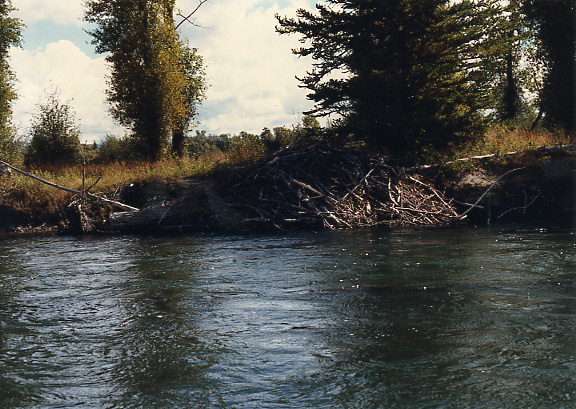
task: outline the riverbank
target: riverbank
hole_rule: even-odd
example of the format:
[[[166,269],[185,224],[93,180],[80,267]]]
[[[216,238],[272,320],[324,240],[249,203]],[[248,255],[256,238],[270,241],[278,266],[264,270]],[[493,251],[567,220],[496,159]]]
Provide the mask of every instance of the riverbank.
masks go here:
[[[141,180],[124,184],[102,195],[139,209],[127,212],[91,200],[87,202],[70,199],[56,211],[40,216],[26,211],[23,192],[13,189],[0,195],[0,232],[117,232],[218,231],[246,233],[267,230],[336,229],[380,226],[474,224],[521,222],[562,218],[571,222],[574,213],[576,169],[576,148],[572,146],[532,149],[501,156],[489,155],[447,164],[406,169],[392,167],[381,158],[351,149],[343,149],[320,145],[291,147],[265,157],[254,164],[220,170],[194,177],[183,177],[176,180]]]

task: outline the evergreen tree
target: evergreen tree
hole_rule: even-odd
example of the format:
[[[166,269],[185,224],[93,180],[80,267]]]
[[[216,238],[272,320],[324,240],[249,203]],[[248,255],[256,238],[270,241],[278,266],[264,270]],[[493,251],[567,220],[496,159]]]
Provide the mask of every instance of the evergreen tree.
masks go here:
[[[14,10],[11,4],[10,0],[0,0],[0,159],[9,160],[15,155],[17,148],[15,128],[11,125],[12,109],[12,103],[17,97],[14,87],[15,76],[10,68],[8,60],[8,55],[10,47],[20,45],[21,37],[22,25],[19,19],[10,17],[10,13]]]
[[[541,87],[542,63],[541,58],[537,56],[538,44],[534,31],[530,25],[523,7],[523,0],[501,0],[500,9],[493,20],[489,37],[482,42],[484,50],[481,54],[481,69],[489,81],[491,92],[489,106],[495,120],[510,125],[521,126],[534,119],[534,100],[528,96],[537,93]]]
[[[517,119],[522,108],[522,86],[520,82],[520,61],[522,57],[522,45],[526,39],[526,31],[523,24],[524,20],[517,0],[510,0],[503,6],[499,16],[495,19],[496,25],[491,29],[492,34],[485,44],[487,52],[483,55],[482,62],[484,72],[488,75],[492,74],[492,106],[494,110],[496,119],[500,121],[508,121]]]
[[[537,0],[525,0],[525,10],[531,21],[536,31],[536,36],[541,45],[540,53],[542,58],[546,60],[547,71],[544,78],[544,85],[540,95],[540,105],[541,111],[544,115],[549,126],[559,126],[571,131],[576,130],[576,43],[576,0],[557,0],[553,1]]]
[[[195,105],[203,94],[203,73],[200,69],[202,60],[180,40],[174,24],[174,0],[88,0],[87,5],[86,20],[98,26],[90,32],[97,52],[108,54],[107,59],[112,68],[108,93],[112,114],[121,124],[130,128],[140,147],[139,151],[146,159],[159,160],[168,150],[169,139],[176,135],[173,141],[180,145],[180,134],[196,113]]]
[[[417,152],[443,150],[480,132],[484,123],[482,109],[487,108],[489,80],[481,69],[482,55],[487,52],[486,39],[490,37],[490,30],[500,10],[498,2],[489,0],[464,0],[457,2],[445,0],[331,0],[324,4],[317,4],[316,14],[303,9],[297,10],[297,19],[277,17],[281,34],[302,34],[302,42],[308,45],[292,51],[298,56],[312,56],[315,61],[313,70],[301,79],[302,86],[310,90],[309,98],[317,104],[311,113],[318,115],[338,114],[343,116],[343,122],[356,138],[366,141],[370,145],[386,150],[394,156],[406,158]]]

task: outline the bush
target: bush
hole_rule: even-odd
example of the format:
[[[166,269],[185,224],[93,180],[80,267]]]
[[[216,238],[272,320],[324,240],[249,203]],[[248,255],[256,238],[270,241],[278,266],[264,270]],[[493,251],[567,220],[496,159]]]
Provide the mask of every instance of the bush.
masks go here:
[[[47,96],[46,102],[37,105],[38,111],[33,118],[30,133],[31,141],[25,153],[24,162],[27,167],[44,167],[48,165],[61,166],[79,164],[82,158],[80,142],[80,131],[75,122],[74,114],[71,107],[68,103],[62,103],[59,98],[59,93],[58,89]]]
[[[256,160],[263,156],[266,150],[264,142],[259,136],[245,132],[241,132],[240,135],[232,137],[232,144],[228,154],[229,159],[233,162],[238,163],[255,161]]]
[[[130,137],[118,137],[111,135],[107,135],[100,144],[98,148],[95,156],[91,162],[97,164],[108,164],[124,162],[131,162],[136,160],[134,153],[135,150],[133,146],[134,142]]]

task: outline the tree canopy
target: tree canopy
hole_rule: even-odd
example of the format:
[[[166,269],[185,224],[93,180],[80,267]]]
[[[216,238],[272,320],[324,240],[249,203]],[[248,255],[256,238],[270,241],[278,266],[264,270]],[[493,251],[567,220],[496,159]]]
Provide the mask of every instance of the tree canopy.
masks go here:
[[[76,121],[74,113],[70,104],[61,102],[59,92],[55,90],[48,94],[45,101],[37,105],[38,110],[33,118],[30,133],[30,143],[25,154],[25,163],[28,167],[35,166],[58,165],[74,165],[80,163],[81,158],[80,141],[80,131]]]
[[[313,69],[300,79],[301,86],[312,91],[307,97],[316,103],[311,115],[339,114],[344,128],[356,138],[399,157],[409,157],[422,152],[443,150],[481,133],[489,117],[486,113],[495,109],[495,65],[499,64],[503,79],[513,62],[512,48],[519,35],[512,26],[516,22],[507,17],[511,12],[497,0],[464,0],[456,2],[448,0],[331,0],[316,5],[316,13],[299,8],[296,19],[277,16],[279,34],[300,34],[303,46],[292,51],[299,56],[311,56],[314,60]],[[517,98],[518,90],[509,82],[500,95],[501,103]],[[515,105],[508,103],[508,109]]]
[[[112,68],[109,84],[108,95],[112,113],[119,123],[130,128],[138,144],[140,153],[147,159],[157,160],[168,151],[168,143],[172,137],[175,144],[174,150],[181,151],[181,136],[196,114],[196,104],[204,97],[204,74],[201,57],[180,39],[174,23],[174,12],[175,0],[88,0],[85,19],[98,27],[90,31],[97,52],[107,54],[107,59]]]
[[[12,103],[17,97],[16,93],[14,89],[15,76],[9,65],[8,54],[10,47],[16,46],[20,45],[23,25],[19,19],[9,16],[14,9],[10,0],[0,0],[0,157],[5,157],[15,154],[15,130],[11,124],[12,110]]]

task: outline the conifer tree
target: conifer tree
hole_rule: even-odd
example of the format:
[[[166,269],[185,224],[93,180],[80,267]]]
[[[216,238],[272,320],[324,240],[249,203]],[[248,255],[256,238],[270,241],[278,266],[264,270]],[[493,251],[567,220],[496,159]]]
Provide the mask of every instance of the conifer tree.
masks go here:
[[[314,60],[314,69],[301,79],[302,86],[312,91],[308,96],[316,105],[310,113],[317,115],[336,113],[343,117],[343,122],[354,136],[399,158],[407,158],[418,152],[444,150],[480,132],[484,124],[482,109],[486,109],[489,79],[481,69],[482,54],[487,52],[486,39],[490,37],[490,29],[499,10],[498,2],[489,0],[464,0],[457,2],[441,0],[331,0],[326,4],[318,3],[315,13],[302,9],[297,10],[297,19],[277,17],[279,24],[276,30],[283,34],[301,34],[304,46],[292,51],[299,56],[311,56]]]
[[[510,125],[518,125],[530,119],[533,113],[532,102],[525,96],[536,91],[536,78],[541,75],[541,69],[538,58],[535,53],[535,43],[534,32],[530,27],[522,6],[522,0],[502,0],[500,4],[500,8],[493,19],[489,37],[483,41],[483,50],[481,54],[482,71],[486,76],[490,85],[490,100],[489,107],[496,121]]]
[[[541,45],[540,56],[546,61],[547,69],[544,79],[544,85],[540,95],[540,107],[549,127],[559,126],[571,131],[576,131],[576,0],[557,0],[553,1],[537,0],[525,0],[525,10],[531,21],[536,32],[536,36]]]

